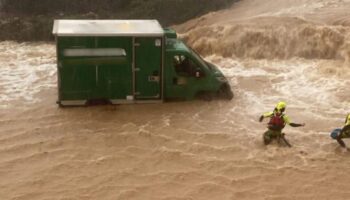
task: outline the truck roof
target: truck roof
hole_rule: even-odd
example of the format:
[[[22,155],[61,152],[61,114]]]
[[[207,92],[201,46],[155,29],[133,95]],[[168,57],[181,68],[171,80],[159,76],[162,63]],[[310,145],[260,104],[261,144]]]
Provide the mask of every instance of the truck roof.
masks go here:
[[[162,36],[165,34],[163,29],[157,20],[55,20],[53,28],[53,34],[57,36]]]

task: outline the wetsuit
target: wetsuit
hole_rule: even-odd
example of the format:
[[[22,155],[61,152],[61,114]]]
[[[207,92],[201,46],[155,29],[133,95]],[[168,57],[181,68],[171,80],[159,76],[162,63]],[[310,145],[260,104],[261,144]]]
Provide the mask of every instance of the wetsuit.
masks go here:
[[[269,144],[272,140],[273,139],[278,138],[282,136],[282,130],[285,126],[287,124],[293,127],[298,127],[303,126],[302,124],[292,123],[290,121],[289,117],[282,112],[278,112],[276,108],[273,112],[269,112],[265,113],[261,116],[259,120],[260,122],[265,118],[269,117],[270,119],[270,121],[268,125],[268,130],[265,132],[263,137],[264,141],[265,144]],[[278,126],[273,126],[271,123],[272,118],[274,118],[277,114],[281,119],[282,121],[280,125]]]

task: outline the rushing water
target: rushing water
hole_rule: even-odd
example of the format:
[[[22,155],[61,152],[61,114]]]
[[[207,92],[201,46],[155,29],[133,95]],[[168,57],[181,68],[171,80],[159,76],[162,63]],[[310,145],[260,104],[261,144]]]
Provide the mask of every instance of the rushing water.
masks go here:
[[[188,30],[181,35],[212,62],[219,66],[231,83],[236,97],[231,101],[217,100],[211,102],[197,101],[139,105],[97,106],[60,109],[55,103],[57,96],[56,56],[54,44],[0,42],[0,199],[160,199],[164,200],[213,199],[349,199],[350,195],[346,187],[350,178],[348,174],[350,160],[348,152],[340,148],[328,135],[332,129],[343,125],[345,115],[350,112],[349,47],[349,30],[343,8],[349,5],[349,1],[292,1],[286,0],[275,3],[271,1],[244,0],[230,9],[205,16],[178,27],[179,30]],[[286,148],[274,143],[266,147],[261,142],[266,123],[259,123],[258,118],[264,112],[272,110],[276,103],[281,100],[288,102],[287,113],[293,122],[304,122],[307,126],[299,128],[286,127],[285,131],[293,148]]]

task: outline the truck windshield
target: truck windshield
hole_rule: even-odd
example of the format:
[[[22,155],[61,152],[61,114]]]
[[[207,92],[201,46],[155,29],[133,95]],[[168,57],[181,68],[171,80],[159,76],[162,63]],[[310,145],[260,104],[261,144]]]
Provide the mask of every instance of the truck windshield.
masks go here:
[[[208,67],[211,71],[212,70],[211,66],[206,64],[208,63],[207,62],[203,60],[201,56],[193,49],[189,47],[190,51],[191,49],[192,54],[200,63],[200,64],[208,69]]]

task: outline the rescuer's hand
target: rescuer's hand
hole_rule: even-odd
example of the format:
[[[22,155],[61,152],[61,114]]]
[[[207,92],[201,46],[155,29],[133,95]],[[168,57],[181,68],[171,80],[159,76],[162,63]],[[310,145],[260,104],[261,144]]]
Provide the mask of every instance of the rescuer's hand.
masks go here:
[[[262,122],[264,118],[262,115],[259,119],[259,122]]]

